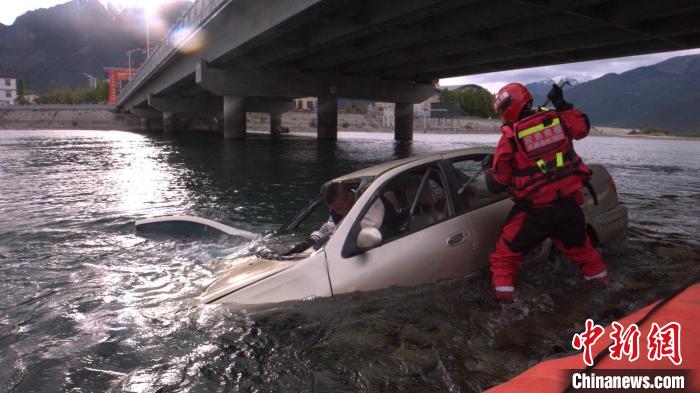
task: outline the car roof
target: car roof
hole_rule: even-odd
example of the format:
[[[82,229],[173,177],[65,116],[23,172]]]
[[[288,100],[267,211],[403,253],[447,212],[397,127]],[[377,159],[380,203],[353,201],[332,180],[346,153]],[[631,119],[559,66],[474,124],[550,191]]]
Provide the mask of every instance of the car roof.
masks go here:
[[[493,154],[495,147],[482,146],[477,147],[473,147],[458,149],[443,151],[420,155],[412,156],[407,158],[391,161],[366,168],[338,177],[325,184],[345,181],[352,179],[371,177],[375,177],[387,171],[412,162],[428,158],[441,159],[448,159],[469,154]]]

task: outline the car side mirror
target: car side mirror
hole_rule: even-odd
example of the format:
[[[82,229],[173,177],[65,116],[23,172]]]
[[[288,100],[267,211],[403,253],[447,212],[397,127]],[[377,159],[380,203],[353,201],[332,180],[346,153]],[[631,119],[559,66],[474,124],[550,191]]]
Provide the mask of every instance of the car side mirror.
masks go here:
[[[368,249],[380,245],[382,241],[382,237],[381,233],[378,229],[374,228],[364,228],[359,232],[357,240],[357,247],[360,249]]]

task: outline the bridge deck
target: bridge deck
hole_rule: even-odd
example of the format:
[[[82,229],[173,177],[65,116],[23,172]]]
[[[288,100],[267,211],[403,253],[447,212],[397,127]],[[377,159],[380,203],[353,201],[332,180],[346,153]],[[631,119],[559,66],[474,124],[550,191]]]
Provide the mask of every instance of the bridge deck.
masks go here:
[[[324,94],[329,87],[339,96],[372,99],[370,89],[379,81],[386,82],[380,90],[409,89],[405,83],[429,84],[437,78],[700,47],[700,3],[696,0],[677,0],[662,2],[655,0],[415,0],[396,1],[375,0],[197,0],[119,98],[119,107],[143,106],[149,95],[187,97],[202,95],[218,96],[223,94],[203,86],[197,67],[202,64],[214,74],[222,70],[243,80],[265,80],[277,90],[269,96],[289,97]],[[289,80],[314,80],[325,79],[309,89],[301,89]],[[424,94],[396,96],[395,101],[409,102]],[[239,95],[260,93],[245,87]],[[348,86],[345,91],[335,91],[335,84]],[[284,95],[279,93],[285,86],[289,87]],[[365,89],[349,87],[364,85]]]

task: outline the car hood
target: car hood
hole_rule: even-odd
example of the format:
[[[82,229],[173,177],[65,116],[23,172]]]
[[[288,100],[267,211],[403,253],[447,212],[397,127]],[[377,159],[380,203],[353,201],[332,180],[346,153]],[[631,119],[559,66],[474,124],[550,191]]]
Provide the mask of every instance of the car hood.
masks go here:
[[[225,271],[206,291],[202,296],[203,303],[212,303],[220,298],[251,284],[285,270],[293,266],[294,262],[281,261],[262,259],[255,257],[240,258],[235,262],[234,266]]]

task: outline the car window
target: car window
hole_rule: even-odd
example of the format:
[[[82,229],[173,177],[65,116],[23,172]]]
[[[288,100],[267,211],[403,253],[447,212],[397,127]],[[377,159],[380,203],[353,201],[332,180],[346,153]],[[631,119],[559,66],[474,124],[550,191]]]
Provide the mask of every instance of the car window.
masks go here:
[[[401,236],[418,231],[433,224],[444,220],[452,215],[450,207],[450,203],[441,171],[438,166],[430,166],[408,171],[398,175],[384,186],[378,196],[373,199],[370,206],[366,211],[360,224],[364,227],[368,223],[377,222],[376,216],[379,209],[384,212],[379,229],[382,234],[383,244]],[[381,203],[381,208],[377,205]]]
[[[331,212],[325,203],[322,200],[315,209],[295,228],[294,233],[297,233],[301,236],[308,237],[310,233],[319,229],[325,222],[329,220]]]
[[[461,213],[479,208],[499,201],[508,197],[507,192],[494,194],[489,191],[486,185],[485,177],[482,169],[481,162],[485,155],[472,155],[470,156],[457,158],[452,160],[451,163],[458,181],[457,188],[457,198],[459,198],[461,203],[456,204],[459,213]]]

